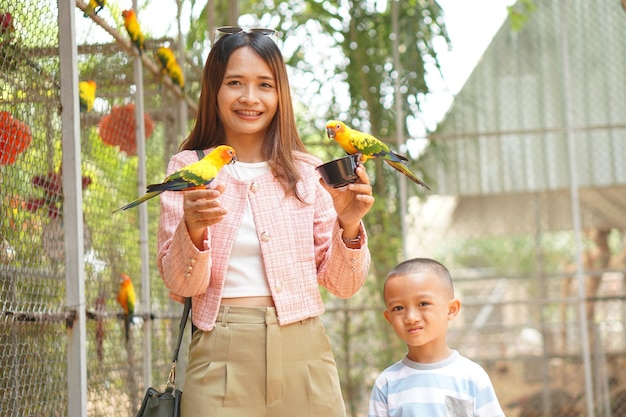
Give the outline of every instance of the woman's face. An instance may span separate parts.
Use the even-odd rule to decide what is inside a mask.
[[[246,46],[237,49],[230,56],[218,95],[218,115],[223,125],[227,144],[229,140],[244,139],[256,139],[263,140],[265,132],[276,114],[278,103],[278,94],[275,77],[269,65],[251,48]]]

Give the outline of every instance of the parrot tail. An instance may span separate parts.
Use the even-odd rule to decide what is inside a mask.
[[[132,319],[132,316],[129,314],[125,314],[124,321],[125,338],[126,342],[129,342],[130,336],[130,327]]]
[[[385,160],[386,163],[392,167],[403,174],[417,184],[422,186],[426,188],[427,190],[431,190],[429,186],[419,179],[412,173],[410,171],[405,165],[399,162]]]
[[[147,193],[132,202],[113,211],[113,213],[115,213],[119,211],[126,210],[135,207],[140,204],[149,199],[158,195],[163,192],[162,190],[160,191],[156,191]]]

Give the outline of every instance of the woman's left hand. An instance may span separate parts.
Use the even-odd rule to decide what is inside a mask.
[[[353,238],[357,235],[360,221],[369,211],[373,205],[375,200],[372,194],[372,189],[368,175],[362,163],[359,164],[355,171],[358,177],[357,181],[346,186],[336,189],[326,185],[323,179],[319,179],[322,185],[332,196],[334,206],[337,213],[341,227],[344,229],[344,237],[349,238]]]

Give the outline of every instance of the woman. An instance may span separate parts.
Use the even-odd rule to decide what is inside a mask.
[[[229,28],[230,33],[218,39],[210,52],[205,66],[197,119],[194,128],[168,166],[168,174],[196,160],[196,149],[208,150],[222,144],[232,146],[237,154],[237,162],[221,169],[212,189],[162,194],[158,242],[158,265],[165,284],[175,300],[192,297],[192,320],[196,328],[191,341],[181,410],[183,417],[198,416],[346,416],[335,361],[323,326],[318,317],[324,311],[318,285],[322,285],[335,295],[344,298],[354,295],[361,287],[368,273],[370,258],[362,219],[374,203],[368,177],[362,165],[355,170],[360,180],[343,190],[330,188],[322,182],[315,169],[322,161],[307,153],[296,129],[286,69],[281,53],[267,31],[251,31]]]

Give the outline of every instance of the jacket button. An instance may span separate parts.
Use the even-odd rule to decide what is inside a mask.
[[[260,237],[261,241],[266,242],[270,240],[270,234],[267,232],[262,232]]]
[[[255,193],[259,191],[259,185],[255,182],[251,184],[250,189],[251,191]]]

